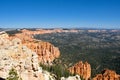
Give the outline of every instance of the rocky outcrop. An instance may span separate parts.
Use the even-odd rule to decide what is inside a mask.
[[[10,39],[16,38],[16,37],[20,39],[21,39],[22,43],[22,44],[26,46],[32,50],[37,53],[39,61],[40,62],[44,64],[51,64],[56,57],[57,59],[60,55],[60,52],[58,48],[52,45],[51,43],[38,40],[34,39],[32,35],[33,35],[33,32],[32,31],[24,30],[23,29],[22,33],[15,34],[15,35],[10,37]]]
[[[89,64],[86,62],[84,63],[81,61],[77,63],[73,66],[68,69],[70,72],[70,73],[75,74],[77,74],[81,76],[82,77],[84,78],[82,79],[88,80],[91,76],[91,68],[90,64]]]
[[[47,80],[52,79],[50,80],[54,80],[56,79],[52,76],[50,76],[52,75],[48,72],[41,69],[43,68],[39,67],[38,56],[36,53],[24,45],[22,43],[20,39],[18,38],[16,38],[9,40],[9,36],[7,34],[3,33],[4,34],[0,34],[0,77],[3,78],[7,78],[9,76],[9,72],[12,68],[16,70],[20,78],[21,76],[22,80]]]
[[[25,45],[29,48],[35,52],[36,52],[39,57],[38,56],[39,62],[40,62],[44,64],[51,64],[55,58],[58,58],[60,54],[60,52],[58,48],[53,46],[53,45],[48,42],[38,41],[34,41],[32,42],[28,42],[23,44]]]
[[[102,71],[102,74],[95,75],[97,76],[92,79],[94,80],[120,80],[120,75],[116,74],[116,72],[111,70],[105,69],[107,70]]]
[[[78,75],[74,76],[69,76],[68,78],[62,77],[61,76],[61,80],[81,80],[80,76]]]

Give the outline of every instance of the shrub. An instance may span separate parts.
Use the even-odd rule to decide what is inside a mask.
[[[8,76],[6,80],[22,80],[18,75],[16,70],[12,68],[9,72],[9,78]]]
[[[61,66],[63,65],[57,64],[51,66],[42,64],[39,65],[43,68],[43,69],[48,71],[56,75],[58,77],[55,79],[60,80],[60,78],[64,76],[65,77],[67,77],[71,75],[68,70],[63,67]]]

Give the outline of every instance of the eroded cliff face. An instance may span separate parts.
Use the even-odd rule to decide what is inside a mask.
[[[91,68],[90,64],[89,64],[86,62],[84,63],[81,61],[77,63],[73,66],[68,69],[72,74],[77,74],[84,78],[86,80],[88,80],[91,76]]]
[[[59,48],[56,47],[51,44],[51,43],[38,40],[34,39],[33,36],[35,33],[31,32],[33,31],[23,30],[22,33],[15,34],[15,35],[10,37],[10,39],[16,38],[16,37],[20,39],[21,39],[23,45],[27,46],[29,48],[33,51],[37,53],[39,61],[40,62],[44,64],[51,64],[56,57],[57,59],[60,55],[60,53]],[[36,33],[37,35],[37,32]]]
[[[38,41],[35,41],[31,42],[27,42],[23,44],[25,45],[29,48],[35,52],[36,52],[39,57],[38,56],[39,62],[40,62],[44,64],[51,64],[52,63],[54,59],[59,57],[60,53],[58,48],[53,46],[53,45],[48,42]]]
[[[56,57],[57,59],[60,55],[60,52],[58,48],[52,45],[51,43],[38,40],[33,39],[32,35],[39,34],[40,34],[40,31],[38,34],[37,32],[35,33],[31,31],[27,31],[23,30],[22,33],[15,34],[15,36],[11,36],[10,38],[7,34],[1,34],[0,32],[0,77],[5,78],[9,76],[8,74],[10,69],[12,68],[16,69],[20,77],[22,77],[23,80],[47,80],[52,79],[50,80],[54,80],[56,79],[52,76],[51,76],[49,72],[45,71],[43,71],[41,67],[40,68],[38,63],[40,62],[44,64],[51,64]],[[77,74],[81,76],[86,80],[88,80],[91,76],[91,66],[87,62],[83,63],[84,62],[80,61],[73,66],[69,68],[69,71],[73,74]],[[120,80],[120,75],[117,75],[114,71],[108,70],[106,70],[101,73],[103,74],[98,74],[97,76],[92,79],[94,80]],[[77,76],[71,76],[67,78],[61,78],[61,80],[78,80],[80,79],[75,77]],[[43,34],[45,33],[43,32],[41,33]],[[48,33],[47,31],[46,33]]]
[[[93,78],[93,80],[120,80],[120,75],[116,74],[116,72],[111,70],[105,69],[107,70],[102,71],[102,74],[97,74],[96,77]]]
[[[44,72],[40,66],[39,68],[38,56],[35,52],[28,48],[24,45],[22,44],[20,39],[18,38],[16,38],[9,40],[9,36],[7,34],[3,33],[4,34],[0,34],[0,77],[5,78],[7,78],[9,75],[9,71],[13,68],[17,71],[18,75],[23,79],[21,80],[47,80],[52,79],[50,80],[54,80],[56,79],[52,76],[51,76],[49,72],[45,71]]]

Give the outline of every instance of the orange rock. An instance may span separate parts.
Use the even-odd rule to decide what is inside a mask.
[[[95,75],[97,76],[92,79],[94,80],[120,80],[120,75],[116,74],[116,72],[108,69],[107,69],[103,71],[102,70],[102,74]]]
[[[49,42],[45,42],[38,40],[34,39],[33,36],[35,34],[43,34],[43,32],[46,33],[50,32],[48,31],[44,32],[44,30],[42,33],[38,31],[39,32],[36,31],[22,30],[22,33],[15,34],[15,35],[10,37],[10,39],[17,38],[21,39],[22,40],[22,44],[26,46],[38,54],[39,63],[40,62],[44,64],[50,63],[49,64],[53,62],[54,59],[59,57],[60,56],[60,52],[58,48],[54,46],[50,43]]]
[[[25,45],[29,48],[31,49],[38,54],[39,57],[38,58],[40,62],[46,64],[47,63],[51,63],[54,59],[59,57],[60,53],[59,49],[58,48],[53,46],[53,45],[48,42],[44,42],[40,41],[39,42],[35,43],[37,42],[27,42],[23,44]]]
[[[73,66],[68,69],[72,74],[77,74],[81,76],[86,80],[88,80],[90,78],[91,74],[91,68],[90,64],[89,64],[86,62],[84,63],[81,61],[77,63]]]

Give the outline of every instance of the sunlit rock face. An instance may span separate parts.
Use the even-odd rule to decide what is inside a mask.
[[[73,30],[75,29],[70,30],[58,29],[37,29],[34,31],[32,31],[24,29],[22,30],[21,31],[21,32],[29,35],[41,34],[52,33],[58,33],[67,32],[76,33],[80,31],[78,30]]]
[[[53,45],[48,42],[39,41],[33,42],[35,41],[32,42],[28,42],[23,45],[25,45],[35,52],[37,53],[39,61],[40,62],[44,64],[51,64],[55,58],[58,58],[60,54],[60,52],[58,48],[53,46]]]
[[[38,57],[40,63],[47,64],[52,64],[53,60],[59,57],[60,55],[60,53],[59,48],[55,47],[55,46],[48,42],[46,42],[39,40],[34,39],[33,36],[35,33],[37,34],[37,32],[34,33],[32,32],[34,31],[22,30],[22,33],[15,34],[15,35],[10,37],[10,39],[16,38],[16,37],[20,39],[21,39],[22,44],[26,46],[32,50],[33,51],[37,53]]]
[[[102,70],[102,74],[97,74],[96,77],[93,78],[93,80],[120,80],[120,75],[119,75],[114,71],[107,69],[103,71]]]
[[[9,37],[6,33],[2,33],[4,34],[0,34],[0,77],[3,78],[7,78],[9,76],[9,72],[13,67],[16,71],[17,70],[18,75],[23,79],[21,80],[48,80],[48,78],[52,80],[55,80],[54,77],[51,76],[49,72],[46,71],[46,72],[41,69],[43,68],[39,67],[38,55],[33,51],[26,46],[22,44],[21,40],[19,38],[15,38],[11,39]]]
[[[81,61],[77,63],[73,66],[68,69],[72,74],[77,74],[81,76],[82,77],[84,78],[82,79],[88,80],[91,76],[91,68],[90,64],[89,64],[86,62],[84,63]]]
[[[61,77],[61,80],[81,80],[80,76],[78,75],[74,76],[70,76],[66,78],[65,77]]]

